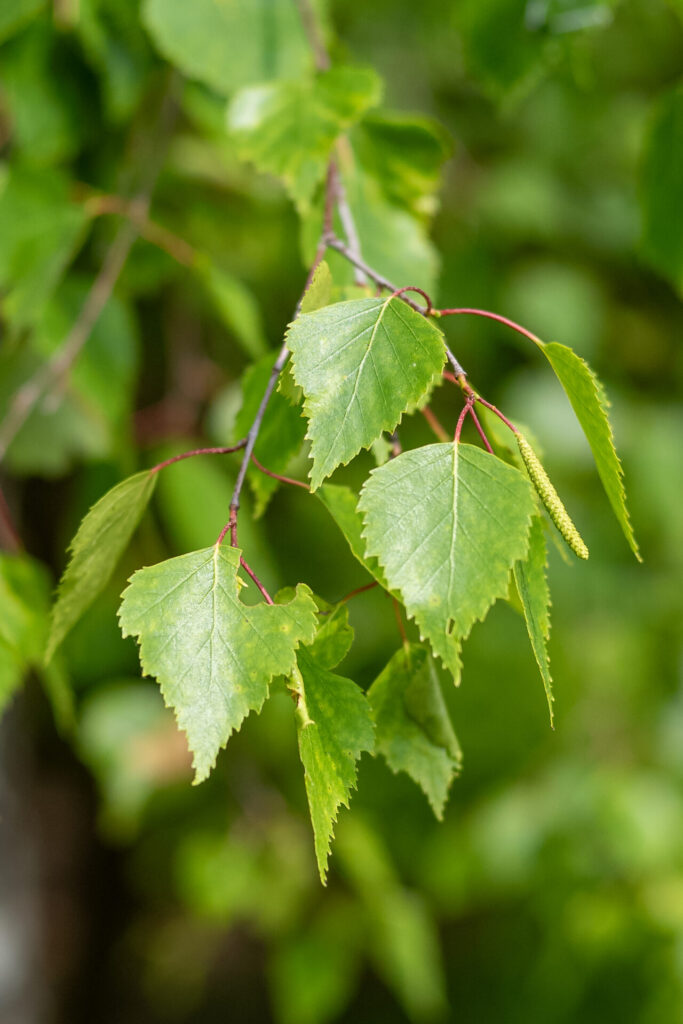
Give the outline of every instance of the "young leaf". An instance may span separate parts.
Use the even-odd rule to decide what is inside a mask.
[[[413,644],[396,652],[368,692],[376,729],[376,748],[394,772],[404,771],[421,787],[428,799],[437,818],[441,820],[451,782],[461,767],[462,753],[448,716],[431,652],[423,645]]]
[[[154,490],[157,476],[145,470],[122,481],[104,495],[90,510],[82,521],[70,547],[71,557],[59,585],[57,599],[52,613],[51,628],[46,653],[46,662],[50,659],[67,634],[106,585],[143,514]]]
[[[289,461],[301,450],[307,426],[300,409],[292,405],[285,396],[276,391],[271,397],[263,418],[254,453],[263,466],[277,473],[284,473]],[[271,353],[247,369],[242,380],[242,406],[236,417],[234,430],[235,440],[246,436],[256,416],[275,361],[275,355]],[[279,485],[277,480],[264,474],[255,466],[250,466],[248,473],[250,482],[256,501],[255,516],[259,516],[264,512],[270,498]]]
[[[297,722],[300,757],[305,770],[305,783],[314,833],[316,856],[321,879],[325,883],[334,825],[340,804],[348,807],[351,789],[356,787],[357,776],[356,763],[363,751],[372,752],[374,747],[374,728],[366,695],[352,681],[331,673],[316,662],[304,647],[297,655],[297,665],[292,682],[297,698]]]
[[[219,751],[252,709],[259,712],[268,694],[270,680],[277,674],[290,674],[295,661],[295,649],[300,642],[312,642],[316,627],[316,608],[307,586],[300,584],[291,603],[283,605],[244,605],[238,595],[243,582],[238,575],[240,551],[227,545],[215,545],[136,571],[124,593],[119,615],[123,636],[137,636],[143,673],[156,676],[167,704],[174,708],[180,728],[186,732],[198,783],[209,775]]]
[[[598,472],[615,515],[636,558],[641,559],[627,510],[622,467],[615,449],[612,430],[607,413],[609,404],[601,383],[586,362],[565,346],[555,343],[540,346],[566,393],[592,450]]]
[[[407,611],[457,680],[460,669],[459,648],[475,621],[482,619],[496,599],[507,595],[510,570],[515,562],[527,554],[529,522],[536,509],[531,485],[519,471],[479,448],[463,444],[442,443],[408,451],[383,466],[372,471],[361,492],[359,507],[365,518],[367,553],[378,558],[390,586],[401,594]]]
[[[370,107],[377,104],[381,97],[381,82],[376,73],[368,69],[337,67],[315,76],[295,81],[283,81],[258,85],[242,91],[235,96],[228,109],[228,126],[236,143],[239,157],[254,164],[260,171],[272,173],[282,179],[291,197],[301,209],[309,204],[317,187],[324,178],[328,161],[336,139]]]
[[[521,602],[532,647],[539,669],[547,697],[551,726],[554,722],[552,682],[549,669],[549,660],[547,645],[550,629],[550,595],[546,574],[547,556],[546,543],[543,520],[536,516],[532,522],[529,538],[529,549],[526,559],[517,561],[514,566],[515,581]]]
[[[245,3],[194,0],[191,4],[184,0],[146,0],[143,9],[143,19],[152,38],[161,53],[187,75],[197,79],[224,95],[248,84],[280,78],[294,77],[311,65],[310,53],[299,12],[292,0],[249,0]]]
[[[345,464],[363,448],[367,448],[385,430],[390,432],[396,427],[405,411],[418,403],[428,394],[441,372],[445,357],[443,337],[438,328],[399,299],[371,298],[338,303],[299,317],[288,329],[287,342],[292,353],[294,378],[305,392],[304,412],[309,419],[308,436],[312,442],[311,486],[315,491],[339,464]]]

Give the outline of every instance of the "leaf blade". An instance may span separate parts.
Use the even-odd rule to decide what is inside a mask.
[[[539,516],[532,521],[529,537],[529,548],[526,560],[516,562],[514,568],[515,582],[522,606],[532,648],[544,686],[550,717],[550,724],[554,729],[554,699],[547,646],[550,630],[550,594],[546,575],[547,561],[547,550],[543,522]]]

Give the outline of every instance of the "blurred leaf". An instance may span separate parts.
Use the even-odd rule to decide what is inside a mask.
[[[671,281],[679,292],[683,292],[683,87],[679,87],[659,99],[646,147],[641,179],[641,199],[643,223],[642,245],[644,253],[651,264]]]
[[[587,363],[567,347],[555,343],[541,344],[542,350],[555,372],[567,395],[592,450],[598,472],[615,515],[634,554],[640,560],[638,547],[629,518],[623,481],[623,472],[616,450],[607,411],[609,404],[602,385]]]
[[[273,472],[283,474],[293,457],[301,450],[306,432],[306,423],[300,408],[294,407],[277,389],[272,395],[264,414],[254,452],[260,463]],[[236,417],[234,429],[234,441],[246,437],[255,419],[276,359],[276,354],[270,354],[248,368],[242,379],[242,405]],[[255,496],[257,517],[263,514],[270,498],[280,485],[277,480],[264,474],[255,466],[250,466],[248,473],[249,481]]]
[[[550,629],[550,595],[546,575],[547,553],[543,521],[539,516],[532,521],[529,537],[529,548],[526,560],[516,562],[514,568],[515,582],[523,608],[526,624],[535,658],[537,662],[547,698],[551,725],[554,721],[552,683],[549,668],[549,660],[547,645]]]
[[[423,789],[437,818],[441,819],[451,783],[461,766],[462,754],[444,702],[431,652],[424,646],[413,644],[396,652],[367,693],[376,729],[376,748],[394,772],[404,771]]]
[[[451,139],[440,123],[422,116],[383,112],[379,114],[371,113],[352,131],[353,148],[362,165],[379,183],[388,200],[421,216],[430,216],[435,212],[436,194],[440,186],[442,165],[452,152]]]
[[[184,0],[144,0],[143,18],[156,45],[166,58],[177,65],[184,73],[203,82],[224,95],[236,89],[256,82],[295,77],[310,66],[309,50],[297,6],[289,0],[251,0],[247,3],[227,3],[216,0],[195,0],[191,6]]]
[[[45,569],[40,563],[24,554],[11,554],[0,552],[0,652],[0,714],[4,710],[21,683],[26,672],[40,663],[45,643],[49,602],[49,580]]]
[[[108,831],[122,838],[128,838],[134,832],[147,801],[160,788],[178,780],[191,779],[190,762],[185,742],[177,730],[172,715],[164,706],[159,694],[153,687],[138,680],[122,680],[105,684],[88,696],[81,711],[78,739],[79,754],[95,776],[103,800],[104,822]]]
[[[154,490],[158,475],[143,471],[122,481],[104,495],[91,509],[82,521],[70,547],[70,560],[60,582],[56,603],[53,610],[50,636],[46,656],[49,660],[66,635],[106,585],[142,516]]]
[[[23,327],[35,322],[84,236],[88,221],[84,208],[68,200],[68,180],[58,172],[12,167],[0,193],[0,218],[3,228],[0,238],[0,287],[8,291],[3,303],[3,315],[17,327]]]
[[[381,82],[374,71],[347,67],[337,67],[311,78],[255,86],[240,92],[233,98],[228,111],[228,125],[241,159],[254,163],[257,169],[282,178],[290,196],[299,207],[305,209],[319,184],[324,179],[328,161],[336,139],[381,98]]]
[[[139,19],[139,0],[78,0],[77,31],[87,58],[99,75],[106,108],[111,119],[118,122],[132,116],[141,102],[147,83],[147,78],[151,65],[151,51]]]
[[[468,635],[474,623],[484,617],[496,599],[507,595],[510,569],[516,560],[525,556],[528,545],[529,521],[535,510],[531,487],[520,472],[479,448],[464,444],[447,443],[430,445],[400,454],[396,459],[372,471],[361,492],[359,508],[364,517],[368,553],[378,558],[390,585],[401,594],[407,611],[457,681],[460,674],[460,642]]]
[[[346,539],[353,555],[360,563],[385,589],[389,589],[383,574],[377,558],[365,554],[366,543],[362,536],[363,526],[363,521],[358,509],[358,497],[347,486],[325,484],[315,492],[334,520]]]
[[[226,545],[216,545],[136,571],[124,593],[119,615],[123,635],[138,637],[143,673],[156,676],[167,704],[174,708],[180,729],[186,731],[198,783],[207,778],[221,749],[251,710],[260,711],[268,694],[269,683],[274,675],[287,674],[295,663],[295,650],[300,641],[312,640],[315,630],[315,606],[306,585],[298,585],[296,596],[288,605],[245,605],[238,597],[243,582],[239,576],[240,550]]]
[[[4,0],[0,10],[0,42],[3,42],[16,32],[20,30],[46,6],[47,0]]]
[[[348,807],[351,789],[356,787],[357,777],[356,762],[364,751],[372,752],[374,745],[374,728],[367,699],[361,690],[352,681],[331,673],[316,662],[304,647],[297,654],[297,669],[292,678],[292,686],[297,698],[297,720],[300,756],[304,768],[306,789],[314,834],[316,855],[321,881],[325,884],[333,830],[340,805]]]
[[[428,394],[441,372],[445,356],[443,336],[435,326],[399,299],[388,297],[338,303],[299,317],[288,329],[287,342],[292,353],[294,377],[305,393],[304,411],[309,420],[309,434],[312,444],[311,486],[314,490],[341,464],[346,464],[363,448],[367,448],[384,430],[392,431],[400,421],[402,414]]]
[[[260,309],[250,289],[236,277],[207,260],[200,259],[195,268],[216,310],[226,327],[235,337],[247,355],[254,360],[263,356],[267,349],[267,344]]]

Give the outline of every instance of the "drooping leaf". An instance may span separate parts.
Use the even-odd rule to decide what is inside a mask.
[[[272,395],[264,414],[254,453],[261,464],[275,473],[284,473],[290,461],[301,449],[306,431],[306,423],[300,407],[293,406],[288,399],[276,390]],[[237,415],[234,428],[235,441],[246,436],[255,418],[263,397],[276,357],[272,352],[247,369],[242,380],[242,406]],[[270,498],[279,485],[277,480],[265,474],[254,465],[248,469],[248,476],[256,501],[255,513],[257,517],[263,513]]]
[[[615,448],[612,430],[608,415],[609,403],[601,383],[588,364],[570,349],[557,343],[541,344],[542,350],[551,365],[564,389],[585,434],[592,451],[600,478],[615,515],[635,556],[640,560],[639,550],[629,518],[623,481],[623,470]]]
[[[376,729],[376,748],[394,772],[404,771],[421,787],[428,799],[437,818],[441,820],[451,782],[461,767],[462,754],[448,715],[431,652],[423,645],[413,644],[396,652],[367,693]]]
[[[495,600],[507,594],[510,571],[515,561],[526,556],[529,524],[536,507],[531,486],[519,471],[481,449],[470,445],[445,443],[431,445],[403,453],[394,460],[372,471],[362,490],[358,507],[364,516],[367,553],[378,558],[390,586],[400,593],[409,615],[417,621],[422,637],[427,639],[457,680],[460,669],[459,649],[461,640],[468,635],[473,624],[483,618]]]
[[[517,561],[514,566],[515,582],[522,606],[531,644],[539,669],[547,698],[551,724],[554,722],[552,682],[550,674],[547,645],[550,629],[550,594],[546,575],[547,557],[546,542],[543,521],[539,516],[532,521],[529,537],[529,547],[526,559]]]
[[[372,752],[374,745],[374,729],[366,696],[352,681],[333,674],[315,661],[305,648],[297,654],[297,667],[291,682],[297,698],[297,721],[300,757],[305,771],[305,782],[315,841],[315,849],[321,880],[325,883],[334,825],[340,805],[348,807],[351,789],[355,788],[357,777],[356,763],[363,751]]]
[[[326,669],[333,669],[341,662],[348,652],[353,642],[354,631],[349,622],[348,604],[342,603],[335,605],[331,604],[316,594],[312,594],[317,610],[317,628],[313,641],[304,645],[319,666]],[[277,603],[286,603],[294,598],[296,591],[292,586],[279,590],[275,599]]]
[[[203,82],[224,95],[249,84],[281,78],[294,78],[311,66],[311,57],[297,5],[289,0],[195,0],[190,4],[185,0],[144,0],[143,18],[156,45],[162,54],[189,76]]]
[[[238,594],[243,581],[238,577],[240,550],[226,545],[215,545],[136,571],[123,595],[119,616],[123,635],[138,637],[143,673],[156,676],[167,704],[174,708],[180,728],[186,732],[198,784],[209,775],[219,751],[252,709],[259,712],[268,694],[271,678],[292,671],[297,644],[312,641],[316,629],[315,606],[308,588],[300,583],[294,599],[287,605],[244,605]]]
[[[287,342],[292,353],[294,378],[305,392],[304,411],[309,420],[308,436],[312,442],[311,486],[314,490],[341,464],[345,464],[363,448],[367,448],[384,430],[393,431],[405,411],[414,406],[427,395],[440,375],[445,357],[443,336],[438,328],[399,299],[390,297],[355,300],[335,304],[297,318],[287,332]]]
[[[376,104],[381,96],[381,82],[375,72],[368,69],[337,67],[313,77],[259,85],[243,90],[234,97],[228,111],[228,125],[241,159],[252,162],[261,171],[270,173],[282,179],[290,196],[301,208],[305,208],[325,175],[328,162],[335,140],[370,107]]]
[[[643,221],[642,248],[649,262],[672,282],[679,292],[683,291],[683,87],[679,86],[659,100],[646,148],[641,180],[641,201]]]
[[[51,628],[46,653],[46,661],[50,659],[67,634],[106,585],[143,514],[154,490],[157,476],[144,470],[122,481],[104,495],[87,513],[70,545],[70,560],[60,582],[56,601],[52,614]]]

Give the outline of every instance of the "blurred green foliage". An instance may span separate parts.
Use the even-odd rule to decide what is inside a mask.
[[[0,703],[8,702],[23,672],[36,677],[5,713],[1,743],[21,732],[29,752],[7,771],[31,823],[46,778],[62,792],[63,821],[31,824],[41,860],[50,865],[55,835],[97,815],[99,833],[79,855],[73,916],[63,919],[69,963],[47,953],[43,969],[55,1022],[273,1020],[281,1024],[412,1021],[674,1024],[683,1020],[683,771],[681,410],[683,247],[683,8],[678,0],[376,0],[336,0],[320,10],[335,61],[373,67],[383,76],[387,107],[350,130],[346,185],[367,260],[393,279],[432,288],[441,303],[495,308],[589,359],[607,386],[644,566],[636,565],[615,528],[587,447],[558,383],[532,346],[494,324],[453,317],[444,330],[475,384],[533,436],[592,553],[587,565],[569,566],[552,551],[555,729],[553,733],[520,613],[501,603],[467,641],[464,683],[442,688],[463,749],[463,766],[440,825],[412,781],[364,757],[352,814],[341,814],[327,890],[317,880],[289,697],[282,687],[230,743],[211,779],[195,790],[183,739],[153,682],[139,678],[134,646],[116,629],[117,598],[134,568],[211,543],[225,520],[238,462],[188,460],[160,476],[156,505],[107,587],[64,644],[62,659],[46,676],[40,665],[49,584],[63,571],[66,546],[86,510],[122,476],[197,444],[227,444],[240,433],[243,371],[247,406],[296,304],[320,229],[319,203],[299,222],[279,183],[240,161],[225,121],[226,100],[238,90],[311,72],[311,57],[294,2],[252,3],[110,0],[0,3],[0,280],[3,333],[0,349],[0,421],[17,390],[59,346],[99,271],[121,218],[107,199],[134,197],[145,168],[161,93],[170,89],[178,108],[143,237],[136,241],[116,288],[71,373],[36,409],[6,451],[2,489],[29,556],[16,553],[6,525],[0,566]],[[294,490],[276,492],[255,479],[256,523],[245,501],[240,538],[270,590],[301,579],[332,600],[368,581],[323,505]],[[368,688],[401,644],[389,600],[376,589],[349,603],[357,640],[340,671]],[[339,480],[357,487],[373,462],[363,454]],[[442,387],[432,407],[449,429],[456,410]],[[406,443],[427,442],[427,428],[416,416],[405,425]],[[284,396],[271,431],[290,429]],[[343,263],[330,259],[336,283],[351,280]],[[94,875],[97,901],[77,892]],[[83,803],[93,777],[98,809]]]

